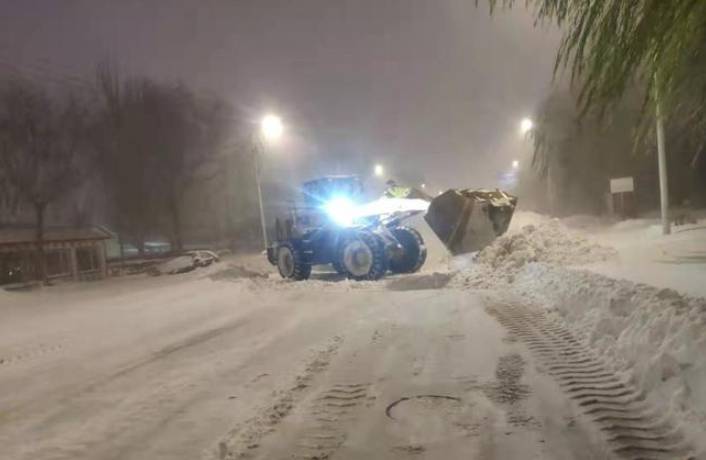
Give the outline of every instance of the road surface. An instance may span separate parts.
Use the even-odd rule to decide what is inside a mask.
[[[516,311],[483,293],[445,287],[445,275],[375,283],[326,282],[288,283],[264,279],[194,273],[156,278],[128,278],[78,285],[57,286],[38,292],[0,294],[0,440],[3,459],[31,460],[96,459],[343,459],[610,459],[609,449],[562,382],[528,345],[537,344],[522,327],[514,327]]]

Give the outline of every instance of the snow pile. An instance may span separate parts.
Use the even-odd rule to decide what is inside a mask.
[[[230,263],[224,268],[220,268],[207,276],[213,280],[228,280],[251,279],[267,279],[270,275],[267,273],[251,269],[244,266]]]
[[[531,211],[524,211],[516,209],[511,220],[509,228],[509,233],[514,233],[518,231],[523,227],[529,225],[534,225],[536,226],[552,220],[552,218],[548,216]]]
[[[480,251],[474,259],[479,263],[488,265],[494,269],[509,272],[516,270],[531,262],[543,262],[552,264],[571,265],[578,265],[602,261],[612,258],[616,255],[615,250],[592,242],[580,235],[569,230],[556,219],[536,225],[526,225],[518,232],[500,237],[489,246]]]
[[[706,427],[706,299],[683,296],[671,289],[661,289],[624,280],[618,280],[587,271],[569,270],[542,264],[531,264],[515,276],[512,289],[526,300],[531,300],[559,314],[583,342],[589,344],[618,372],[626,372],[667,413],[682,423],[682,428],[696,440]]]
[[[193,258],[190,254],[173,258],[168,261],[155,266],[152,273],[156,275],[165,274],[173,274],[184,273],[193,270],[195,267]]]

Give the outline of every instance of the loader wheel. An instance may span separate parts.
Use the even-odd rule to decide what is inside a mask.
[[[290,243],[283,243],[277,250],[277,265],[280,275],[284,278],[298,281],[308,279],[310,276],[312,268],[310,264],[306,263],[303,259],[303,254]]]
[[[341,246],[339,256],[339,260],[346,273],[349,278],[359,281],[366,280],[378,280],[383,276],[387,270],[387,264],[384,243],[381,238],[374,234],[369,232],[358,232],[343,240]]]
[[[427,256],[427,251],[421,234],[413,228],[401,226],[391,230],[392,233],[402,247],[402,251],[394,255],[390,258],[389,267],[392,272],[397,273],[412,273],[416,272],[421,268],[425,261]]]

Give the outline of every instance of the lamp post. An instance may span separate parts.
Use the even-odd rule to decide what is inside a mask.
[[[284,130],[281,118],[275,115],[269,114],[261,119],[259,132],[255,137],[254,145],[255,151],[254,159],[255,165],[255,176],[257,188],[260,219],[264,248],[267,249],[268,243],[268,239],[262,194],[261,179],[261,172],[260,155],[264,150],[266,144],[270,144],[276,142],[281,136]]]
[[[662,108],[661,103],[657,75],[655,75],[654,82],[656,108],[655,106],[656,116],[656,128],[657,140],[658,162],[659,183],[660,193],[660,208],[662,228],[662,235],[669,235],[671,232],[671,223],[669,219],[669,202],[668,185],[667,164],[664,129]]]

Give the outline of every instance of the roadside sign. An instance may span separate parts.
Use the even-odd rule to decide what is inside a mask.
[[[623,177],[621,178],[616,178],[610,179],[610,190],[612,194],[630,192],[634,192],[634,184],[633,177]]]

